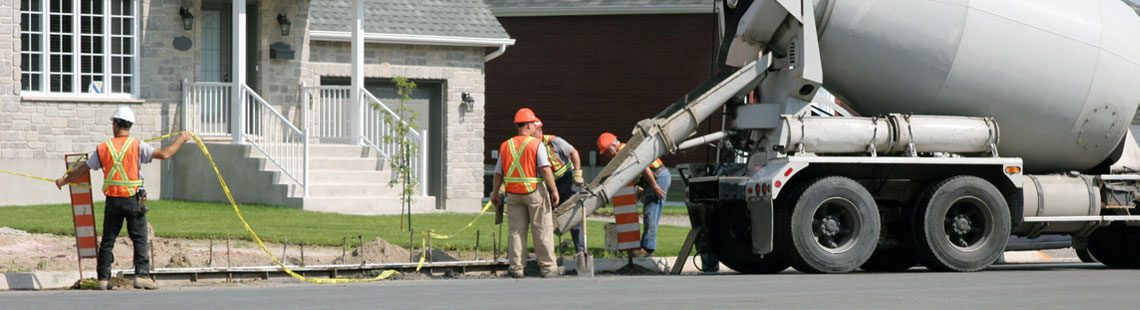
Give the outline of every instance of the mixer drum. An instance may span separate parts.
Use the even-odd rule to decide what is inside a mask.
[[[994,117],[1001,127],[1000,155],[1023,157],[1028,172],[1083,171],[1100,164],[1120,143],[1140,103],[1140,17],[1119,0],[841,0],[816,0],[825,87],[852,105],[861,114],[870,116],[891,113],[903,113]]]

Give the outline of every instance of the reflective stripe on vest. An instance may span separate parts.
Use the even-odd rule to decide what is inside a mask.
[[[537,190],[538,183],[543,180],[538,177],[536,163],[538,142],[532,137],[525,137],[521,143],[521,146],[517,144],[518,138],[523,136],[517,136],[508,140],[504,143],[507,147],[509,153],[500,151],[502,153],[509,154],[509,158],[502,158],[510,161],[509,166],[503,178],[507,192],[515,194],[528,194]],[[522,164],[522,157],[529,156],[535,158],[528,161],[529,165]],[[533,142],[534,147],[530,148]]]
[[[118,150],[113,143],[114,139],[104,142],[106,153],[100,152],[100,160],[104,164],[105,174],[103,189],[105,196],[110,197],[131,197],[135,195],[138,188],[143,185],[143,181],[138,178],[138,154],[137,141],[132,137],[128,137]],[[131,169],[134,178],[132,180],[132,175],[124,165],[124,159],[128,158],[128,153],[134,147],[136,151],[129,156],[134,156],[130,162],[134,165]],[[109,155],[111,158],[109,167],[103,157]]]
[[[568,164],[561,159],[554,150],[552,142],[556,136],[550,135],[543,135],[543,143],[546,147],[548,156],[555,179],[562,177],[572,166],[572,163]]]

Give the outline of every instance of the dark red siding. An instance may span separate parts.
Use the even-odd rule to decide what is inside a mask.
[[[512,121],[513,113],[520,107],[531,107],[545,124],[546,132],[564,137],[581,151],[583,164],[588,164],[588,152],[596,149],[596,136],[603,131],[611,131],[625,141],[638,121],[653,116],[711,76],[716,20],[713,14],[689,15],[623,15],[555,17],[508,17],[499,19],[507,31],[517,42],[504,55],[486,64],[486,150],[488,163],[493,163],[489,155],[504,140],[516,133]],[[663,158],[669,166],[684,162],[706,161],[706,149],[702,149]],[[599,165],[606,163],[599,157]]]

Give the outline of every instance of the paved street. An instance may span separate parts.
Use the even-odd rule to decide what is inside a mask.
[[[844,275],[808,275],[791,272],[775,275],[715,275],[600,277],[592,279],[569,277],[554,279],[491,279],[400,281],[350,285],[287,285],[220,287],[166,287],[158,291],[125,290],[108,292],[88,291],[0,292],[0,309],[37,309],[118,308],[122,309],[243,308],[279,309],[286,308],[408,308],[427,309],[464,308],[501,309],[508,306],[534,308],[626,308],[630,306],[653,308],[758,308],[947,309],[1011,308],[1053,309],[1068,308],[1127,309],[1140,304],[1136,288],[1140,274],[1138,270],[1111,270],[1095,264],[1043,264],[1039,265],[1006,265],[975,273],[934,273],[918,270],[902,273],[856,273]]]

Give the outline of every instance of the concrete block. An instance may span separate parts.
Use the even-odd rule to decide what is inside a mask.
[[[0,274],[0,290],[33,290],[56,289],[64,289],[70,287],[81,278],[78,272],[9,272]]]

